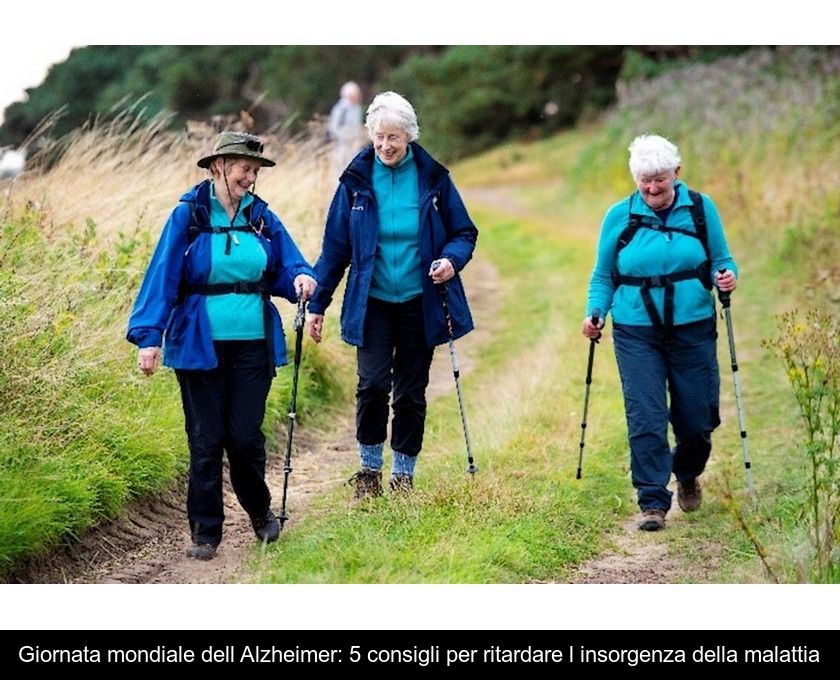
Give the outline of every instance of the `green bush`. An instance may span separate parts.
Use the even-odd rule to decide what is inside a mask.
[[[837,521],[840,510],[840,321],[836,316],[816,310],[810,310],[802,321],[793,313],[786,313],[779,318],[779,335],[765,343],[783,363],[799,408],[805,435],[803,446],[795,455],[806,458],[809,472],[808,509],[809,530],[813,549],[813,561],[810,577],[819,582],[835,582],[840,580],[840,560],[837,553],[840,548],[840,525]]]

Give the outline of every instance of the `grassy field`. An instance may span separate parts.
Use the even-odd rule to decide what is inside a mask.
[[[425,450],[418,466],[417,489],[409,499],[380,498],[347,510],[346,488],[320,500],[317,510],[271,552],[274,566],[263,563],[260,578],[275,582],[528,582],[561,579],[565,569],[604,548],[604,532],[628,506],[620,436],[600,440],[600,455],[587,462],[584,481],[574,482],[582,376],[580,362],[571,361],[570,349],[583,347],[565,319],[583,294],[581,279],[569,277],[586,258],[587,244],[569,239],[539,221],[516,222],[479,209],[474,216],[481,226],[482,255],[493,260],[501,274],[500,327],[482,350],[479,367],[464,380],[476,459],[481,469],[474,480],[464,473],[463,438],[455,396],[441,397],[430,405]],[[597,417],[590,426],[598,429]]]
[[[704,580],[726,582],[811,580],[813,557],[806,520],[807,473],[797,409],[780,364],[760,343],[776,333],[775,313],[811,305],[831,305],[836,266],[812,259],[815,247],[837,253],[837,146],[830,93],[836,89],[837,67],[806,51],[794,51],[780,58],[761,52],[669,76],[644,87],[625,107],[598,124],[541,143],[509,145],[460,165],[454,172],[458,185],[474,188],[472,208],[481,231],[478,251],[496,265],[502,280],[501,324],[476,371],[465,380],[482,471],[473,484],[460,471],[458,418],[453,399],[441,399],[430,407],[428,444],[420,470],[417,493],[409,500],[380,499],[348,510],[345,491],[323,499],[316,513],[273,549],[273,567],[261,560],[258,579],[275,582],[503,582],[562,581],[576,564],[605,548],[620,519],[635,509],[629,483],[622,404],[609,340],[599,350],[583,483],[574,480],[586,345],[578,331],[600,218],[608,206],[632,190],[624,149],[635,134],[654,129],[681,143],[686,182],[712,195],[720,208],[743,278],[732,307],[759,501],[752,507],[744,489],[743,466],[723,322],[719,323],[723,426],[718,430],[703,509],[668,534],[669,551],[686,564],[703,563]],[[659,94],[681,78],[680,100]],[[807,83],[794,74],[791,63],[815,74]],[[756,556],[756,545],[767,551],[771,576]],[[740,96],[724,101],[719,95],[740,82]],[[754,538],[743,532],[735,514],[740,514]]]

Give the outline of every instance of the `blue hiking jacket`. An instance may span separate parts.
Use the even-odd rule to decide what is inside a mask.
[[[359,153],[341,176],[327,218],[321,254],[315,266],[316,275],[319,285],[308,307],[312,313],[323,314],[331,303],[334,292],[349,265],[349,273],[341,311],[341,336],[344,341],[355,346],[363,345],[364,323],[376,252],[379,228],[378,212],[372,180],[372,171],[375,154],[372,144]],[[432,261],[444,257],[451,260],[457,275],[448,282],[448,302],[454,338],[465,336],[474,326],[459,274],[472,257],[478,234],[446,168],[436,161],[415,141],[410,144],[417,166],[420,201],[419,238],[422,274],[422,295],[426,342],[429,347],[444,343],[449,339],[439,292],[427,274]]]
[[[140,348],[164,346],[164,364],[174,369],[207,370],[215,368],[217,363],[205,302],[207,295],[193,294],[179,301],[179,289],[182,283],[195,284],[207,283],[211,267],[211,233],[202,231],[190,242],[188,231],[191,225],[208,227],[210,217],[210,180],[205,180],[184,194],[165,225],[143,281],[128,324],[127,340]],[[267,275],[272,295],[281,296],[294,303],[296,299],[293,281],[300,274],[315,275],[313,271],[278,218],[261,198],[255,196],[247,215],[250,224],[261,230],[257,236],[267,255]],[[285,341],[279,313],[270,301],[266,300],[272,324],[274,365],[280,366],[287,363]]]
[[[611,275],[615,267],[621,275],[642,277],[662,275],[695,268],[707,259],[701,241],[688,235],[645,228],[639,229],[629,244],[616,255],[619,236],[627,225],[631,211],[644,216],[650,223],[665,226],[660,218],[647,205],[638,191],[614,205],[605,214],[598,245],[596,262],[590,280],[586,317],[598,308],[604,317],[611,312],[615,323],[650,327],[652,322],[645,308],[639,287],[626,285],[615,287]],[[704,320],[714,315],[714,296],[696,277],[675,283],[674,302],[674,323],[678,325]],[[707,227],[707,237],[711,261],[711,279],[705,283],[711,287],[718,269],[730,269],[737,275],[738,270],[728,248],[720,215],[714,203],[708,196],[701,194]],[[666,225],[696,232],[690,211],[691,202],[686,185],[679,180],[675,182],[676,200]],[[659,315],[663,319],[664,288],[651,288],[651,295]]]

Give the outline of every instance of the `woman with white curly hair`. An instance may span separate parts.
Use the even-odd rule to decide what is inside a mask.
[[[446,283],[451,330],[456,339],[474,328],[459,274],[472,257],[478,233],[446,169],[418,144],[419,129],[415,110],[405,98],[391,91],[377,95],[367,110],[366,127],[373,144],[360,152],[342,174],[327,217],[321,255],[316,265],[319,286],[310,303],[309,333],[316,342],[321,341],[324,314],[347,267],[349,271],[341,312],[341,334],[344,341],[357,347],[358,384],[357,388],[356,429],[361,468],[354,476],[356,499],[382,494],[381,480],[390,395],[393,387],[393,414],[390,443],[393,455],[390,483],[391,491],[404,492],[412,488],[416,461],[422,447],[426,409],[425,394],[434,347],[447,341],[449,336],[438,287]]]
[[[612,312],[614,345],[622,383],[631,453],[631,473],[642,515],[638,528],[652,532],[663,528],[673,495],[667,488],[672,471],[676,477],[678,505],[685,513],[699,509],[702,497],[699,479],[711,453],[711,433],[719,424],[719,371],[716,356],[716,321],[713,288],[730,293],[737,285],[737,268],[729,252],[719,212],[710,197],[692,191],[680,180],[681,160],[676,146],[662,136],[641,135],[631,143],[629,167],[638,191],[609,208],[603,220],[582,331],[588,339],[598,338],[606,315]],[[673,427],[676,446],[671,450],[668,442],[668,421]]]

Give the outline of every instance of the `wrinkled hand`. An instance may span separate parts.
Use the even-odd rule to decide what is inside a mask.
[[[293,284],[296,293],[305,300],[310,299],[317,286],[317,281],[313,278],[305,274],[300,274],[295,277]]]
[[[161,349],[160,347],[150,347],[146,348],[142,348],[138,350],[138,357],[137,364],[139,369],[147,376],[154,374],[158,367],[160,357]]]
[[[320,314],[309,314],[308,329],[309,336],[317,343],[321,343],[323,326],[324,319],[324,315]]]
[[[429,272],[429,274],[434,284],[440,284],[452,279],[455,275],[455,270],[451,261],[446,258],[441,258],[432,262]]]
[[[600,331],[604,326],[605,321],[603,317],[599,318],[597,326],[592,323],[592,316],[584,318],[582,326],[582,334],[589,339],[596,339],[600,336]]]
[[[715,276],[716,280],[716,285],[721,292],[729,292],[734,291],[737,286],[737,279],[731,270],[726,270],[724,273],[716,272]]]

